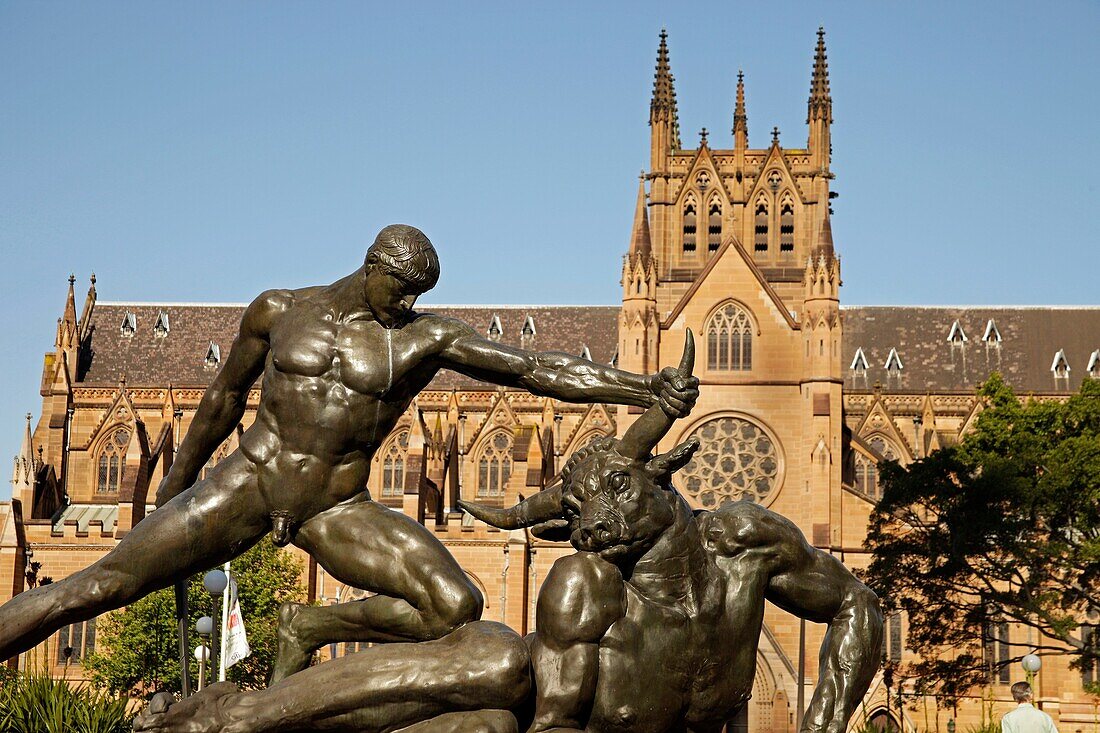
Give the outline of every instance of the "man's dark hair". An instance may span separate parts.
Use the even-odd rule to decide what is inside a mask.
[[[1032,689],[1029,683],[1025,681],[1021,681],[1013,684],[1010,689],[1013,699],[1018,703],[1029,702],[1032,698]]]
[[[367,252],[365,260],[366,265],[376,264],[382,271],[395,276],[409,283],[421,292],[425,292],[433,287],[438,280],[440,269],[437,254],[429,239],[418,229],[408,225],[397,224],[387,226],[381,230]]]

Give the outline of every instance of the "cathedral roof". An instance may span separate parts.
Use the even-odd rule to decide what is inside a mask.
[[[1018,394],[1039,393],[1063,393],[1076,390],[1087,375],[1090,355],[1100,347],[1100,308],[1093,307],[859,306],[842,308],[843,330],[843,363],[846,389],[857,391],[871,390],[877,382],[887,392],[970,392],[993,371],[999,371]],[[1068,378],[1056,380],[1051,361],[1061,349],[1070,367]],[[886,362],[893,348],[904,366],[894,374],[887,373]],[[860,348],[868,365],[864,376],[851,367]]]
[[[97,302],[91,322],[90,351],[79,381],[85,384],[115,385],[123,377],[131,386],[206,386],[217,372],[205,363],[212,344],[219,345],[222,362],[227,359],[245,304],[107,303]],[[461,319],[485,336],[495,317],[500,326],[499,342],[519,347],[526,319],[533,321],[535,334],[529,338],[529,348],[580,355],[587,346],[596,363],[610,363],[616,352],[619,306],[435,306],[418,304],[417,310]],[[449,371],[441,372],[429,388],[433,389],[478,387],[479,381]],[[154,328],[163,313],[167,315],[168,333],[159,335]]]
[[[878,383],[887,392],[970,392],[994,370],[1000,371],[1018,393],[1061,393],[1076,390],[1087,373],[1091,355],[1100,348],[1100,307],[1003,307],[843,306],[844,337],[842,361],[846,390],[869,391]],[[123,376],[132,386],[205,386],[217,371],[205,363],[212,343],[219,345],[224,363],[245,306],[241,304],[135,304],[99,302],[94,310],[89,357],[85,357],[82,384],[116,385]],[[458,318],[486,336],[492,324],[499,323],[499,342],[506,345],[581,355],[587,347],[594,362],[608,364],[616,354],[619,306],[567,306],[419,305],[417,310]],[[479,381],[445,370],[430,384],[430,389],[478,388]],[[1064,352],[1069,369],[1067,378],[1056,378],[1051,366],[1057,352]],[[890,374],[885,365],[892,348],[904,367]],[[164,312],[171,327],[166,335],[158,335],[153,326]],[[868,366],[861,374],[851,367],[860,348]],[[534,336],[523,337],[524,325],[529,317],[534,324]],[[126,314],[132,314],[133,333],[122,327],[129,321]]]

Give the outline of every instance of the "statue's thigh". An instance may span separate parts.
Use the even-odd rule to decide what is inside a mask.
[[[406,600],[420,609],[436,605],[439,599],[478,592],[454,558],[430,530],[408,517],[372,501],[361,501],[335,507],[307,521],[296,534],[295,543],[307,551],[334,577],[352,587]]]
[[[518,721],[511,712],[502,710],[475,711],[448,713],[426,721],[421,722],[400,730],[396,733],[518,733]]]

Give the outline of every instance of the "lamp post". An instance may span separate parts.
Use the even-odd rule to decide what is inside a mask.
[[[203,578],[203,585],[206,590],[215,600],[214,617],[211,621],[211,664],[216,670],[219,646],[219,623],[213,623],[218,616],[217,600],[225,591],[228,585],[228,577],[221,569],[215,569],[206,573]]]
[[[195,648],[194,653],[195,658],[199,661],[199,673],[198,690],[200,691],[205,687],[206,667],[209,654],[209,648],[203,644]]]
[[[178,650],[181,676],[181,693],[183,698],[189,697],[191,693],[191,682],[189,674],[189,665],[187,656],[189,647],[188,630],[188,616],[187,589],[188,581],[185,579],[174,583],[176,619],[179,646]],[[182,409],[176,408],[173,412],[172,434],[173,438],[173,454],[178,450],[180,427],[183,414]]]
[[[208,616],[202,616],[196,623],[196,631],[203,643],[195,649],[195,655],[200,664],[198,690],[202,690],[206,685],[206,671],[207,663],[210,653],[210,648],[206,645],[214,631],[214,621],[212,617]]]
[[[1041,667],[1041,658],[1037,655],[1032,653],[1024,656],[1021,660],[1021,665],[1027,676],[1027,681],[1029,686],[1033,686],[1034,681],[1034,677]]]

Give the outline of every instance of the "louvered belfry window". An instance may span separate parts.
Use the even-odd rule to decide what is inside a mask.
[[[688,203],[685,207],[683,215],[683,252],[694,252],[696,248],[697,222],[697,215],[696,208],[694,203]]]
[[[766,252],[768,249],[768,237],[769,231],[767,206],[762,203],[757,206],[755,214],[754,243],[754,250],[757,252]]]
[[[793,207],[788,203],[783,206],[781,211],[780,224],[780,253],[793,253],[794,247],[794,220]]]
[[[708,215],[708,251],[713,252],[717,250],[721,244],[722,228],[722,214],[720,205],[716,202],[711,204]]]

